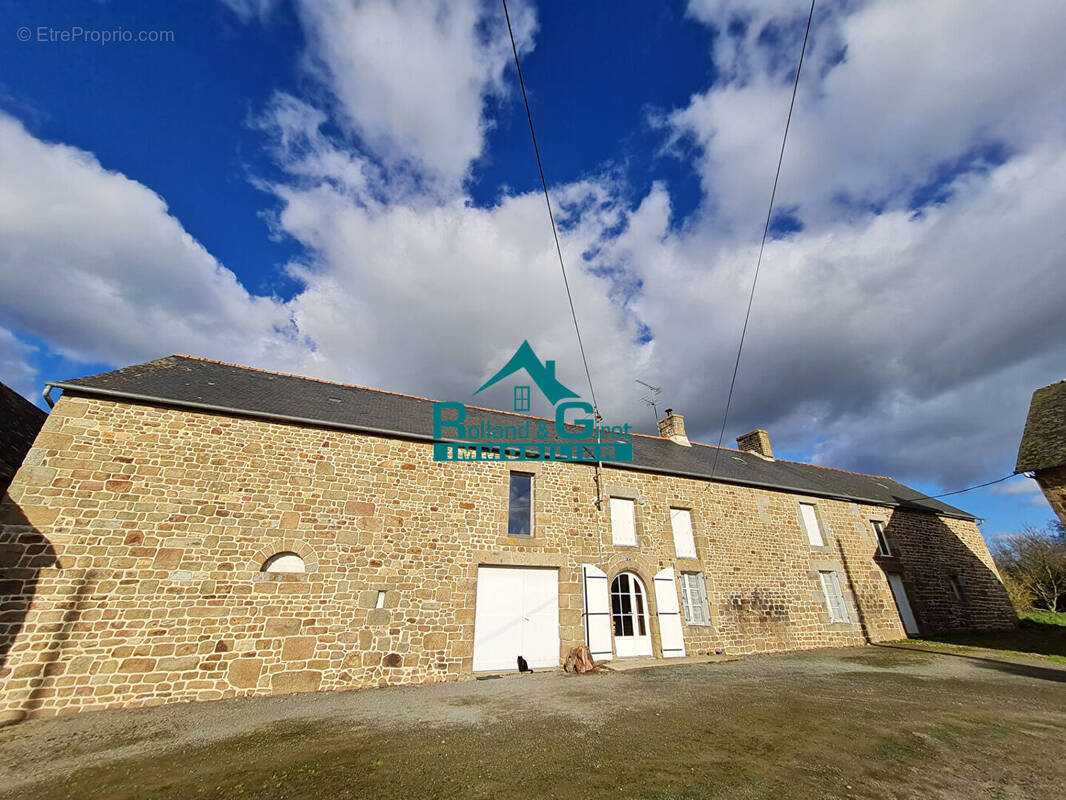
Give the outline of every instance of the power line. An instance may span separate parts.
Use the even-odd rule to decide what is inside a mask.
[[[530,105],[527,95],[506,0],[501,0],[503,5],[522,94],[541,181],[557,252],[559,262],[574,324],[580,351],[589,386],[595,417],[600,418],[592,380],[584,348],[571,292],[568,281],[556,225],[550,200],[540,153],[535,134]]]
[[[965,493],[977,489],[1000,483],[1013,477],[1017,473],[1012,473],[1000,478],[972,486],[935,495],[926,495],[910,498],[900,498],[906,502],[929,499],[935,499]]]
[[[755,292],[769,228],[791,120],[806,48],[811,27],[816,0],[812,0],[809,16],[800,55],[778,161],[765,225],[743,325],[719,438],[711,473],[712,478],[715,473],[735,386]]]

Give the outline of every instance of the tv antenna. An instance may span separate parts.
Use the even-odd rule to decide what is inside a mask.
[[[647,388],[650,396],[641,397],[642,402],[651,407],[655,416],[657,427],[659,418],[657,407],[657,397],[661,392],[661,387],[657,387],[639,379],[636,379],[636,382]]]

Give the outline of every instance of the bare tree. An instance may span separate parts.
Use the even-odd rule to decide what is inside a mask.
[[[1019,532],[1000,537],[992,546],[992,554],[1016,605],[1034,607],[1055,611],[1066,606],[1066,537],[1058,520],[1044,529],[1027,526]]]

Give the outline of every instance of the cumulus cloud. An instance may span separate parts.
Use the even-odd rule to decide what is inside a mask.
[[[290,363],[301,348],[285,306],[272,298],[253,295],[170,215],[164,200],[140,183],[103,167],[91,154],[70,146],[40,141],[9,115],[0,116],[0,265],[0,321],[44,338],[54,350],[78,361],[128,364],[179,351],[217,353],[219,358],[258,363],[278,361]]]
[[[514,90],[505,29],[490,5],[329,1],[300,7],[318,99],[277,93],[255,121],[282,172],[261,185],[275,196],[274,230],[303,244],[303,255],[286,267],[301,289],[286,303],[252,294],[185,231],[154,192],[73,148],[38,141],[8,117],[0,119],[0,259],[0,322],[35,333],[71,357],[123,364],[177,350],[443,398],[465,399],[526,338],[542,357],[557,359],[561,380],[584,394],[585,383],[541,196],[507,193],[493,206],[476,207],[463,184],[485,147],[486,100]],[[1010,470],[1032,388],[1062,377],[1065,240],[1057,233],[1066,190],[1061,49],[1051,45],[1059,9],[970,4],[835,3],[818,14],[785,162],[778,207],[793,209],[803,228],[768,244],[726,441],[753,427],[769,427],[776,450],[831,465],[955,486]],[[636,377],[663,386],[662,402],[684,413],[693,439],[716,441],[807,11],[796,4],[708,0],[690,4],[691,15],[710,29],[720,80],[665,117],[664,135],[696,144],[704,205],[680,227],[671,224],[670,186],[658,182],[634,207],[615,174],[552,187],[570,279],[601,407],[609,418],[651,427]],[[533,10],[517,11],[521,47],[532,48]],[[932,181],[931,202],[913,200]]]
[[[0,381],[32,402],[36,402],[40,391],[37,379],[37,371],[30,362],[37,348],[19,340],[10,330],[0,327]]]
[[[903,207],[937,170],[981,166],[981,155],[988,147],[1018,154],[1046,139],[1062,140],[1065,129],[1061,110],[1066,100],[1058,33],[1066,24],[1066,5],[1004,4],[989,0],[924,3],[919,0],[896,0],[852,6],[827,5],[817,12],[793,120],[778,198],[781,207],[795,207],[804,224],[817,225],[842,216],[854,217],[877,207]],[[691,138],[703,151],[699,168],[707,200],[706,225],[717,234],[749,235],[761,225],[780,141],[807,14],[801,3],[745,3],[734,0],[693,0],[689,12],[719,32],[713,43],[717,65],[725,77],[670,117],[674,137]]]
[[[357,134],[365,147],[392,169],[413,169],[427,186],[454,190],[467,174],[471,163],[481,155],[488,124],[484,111],[485,98],[505,94],[504,71],[513,57],[500,6],[492,3],[401,0],[308,0],[299,4],[300,17],[309,41],[308,61],[320,74],[336,98],[340,121]],[[513,3],[512,20],[519,52],[530,51],[535,24],[532,10],[523,3]]]

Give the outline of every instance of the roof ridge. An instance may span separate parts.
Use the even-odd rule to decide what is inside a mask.
[[[244,365],[188,354],[176,353],[169,357],[185,358],[250,371],[302,380],[306,380],[327,385],[358,389],[371,392],[409,398],[434,403],[442,401],[427,397],[343,382],[326,380],[317,378]],[[522,419],[526,419],[549,422],[555,422],[550,418],[524,414],[465,403],[466,408],[517,417]],[[630,435],[648,438],[665,440],[665,437],[634,432]]]
[[[350,388],[435,403],[440,401],[427,397],[389,390],[374,388],[362,385],[322,379],[244,365],[188,354],[177,353],[170,357],[185,358],[244,370],[314,382],[329,385]],[[847,470],[815,464],[784,459],[774,459],[780,463],[793,464],[869,478],[877,478],[895,481],[891,477]],[[506,411],[464,403],[467,408],[482,411],[507,415],[525,419],[554,422],[548,418]],[[748,451],[722,446],[693,441],[691,445],[738,453],[744,453]],[[669,441],[668,437],[632,432],[632,436],[663,441]]]

